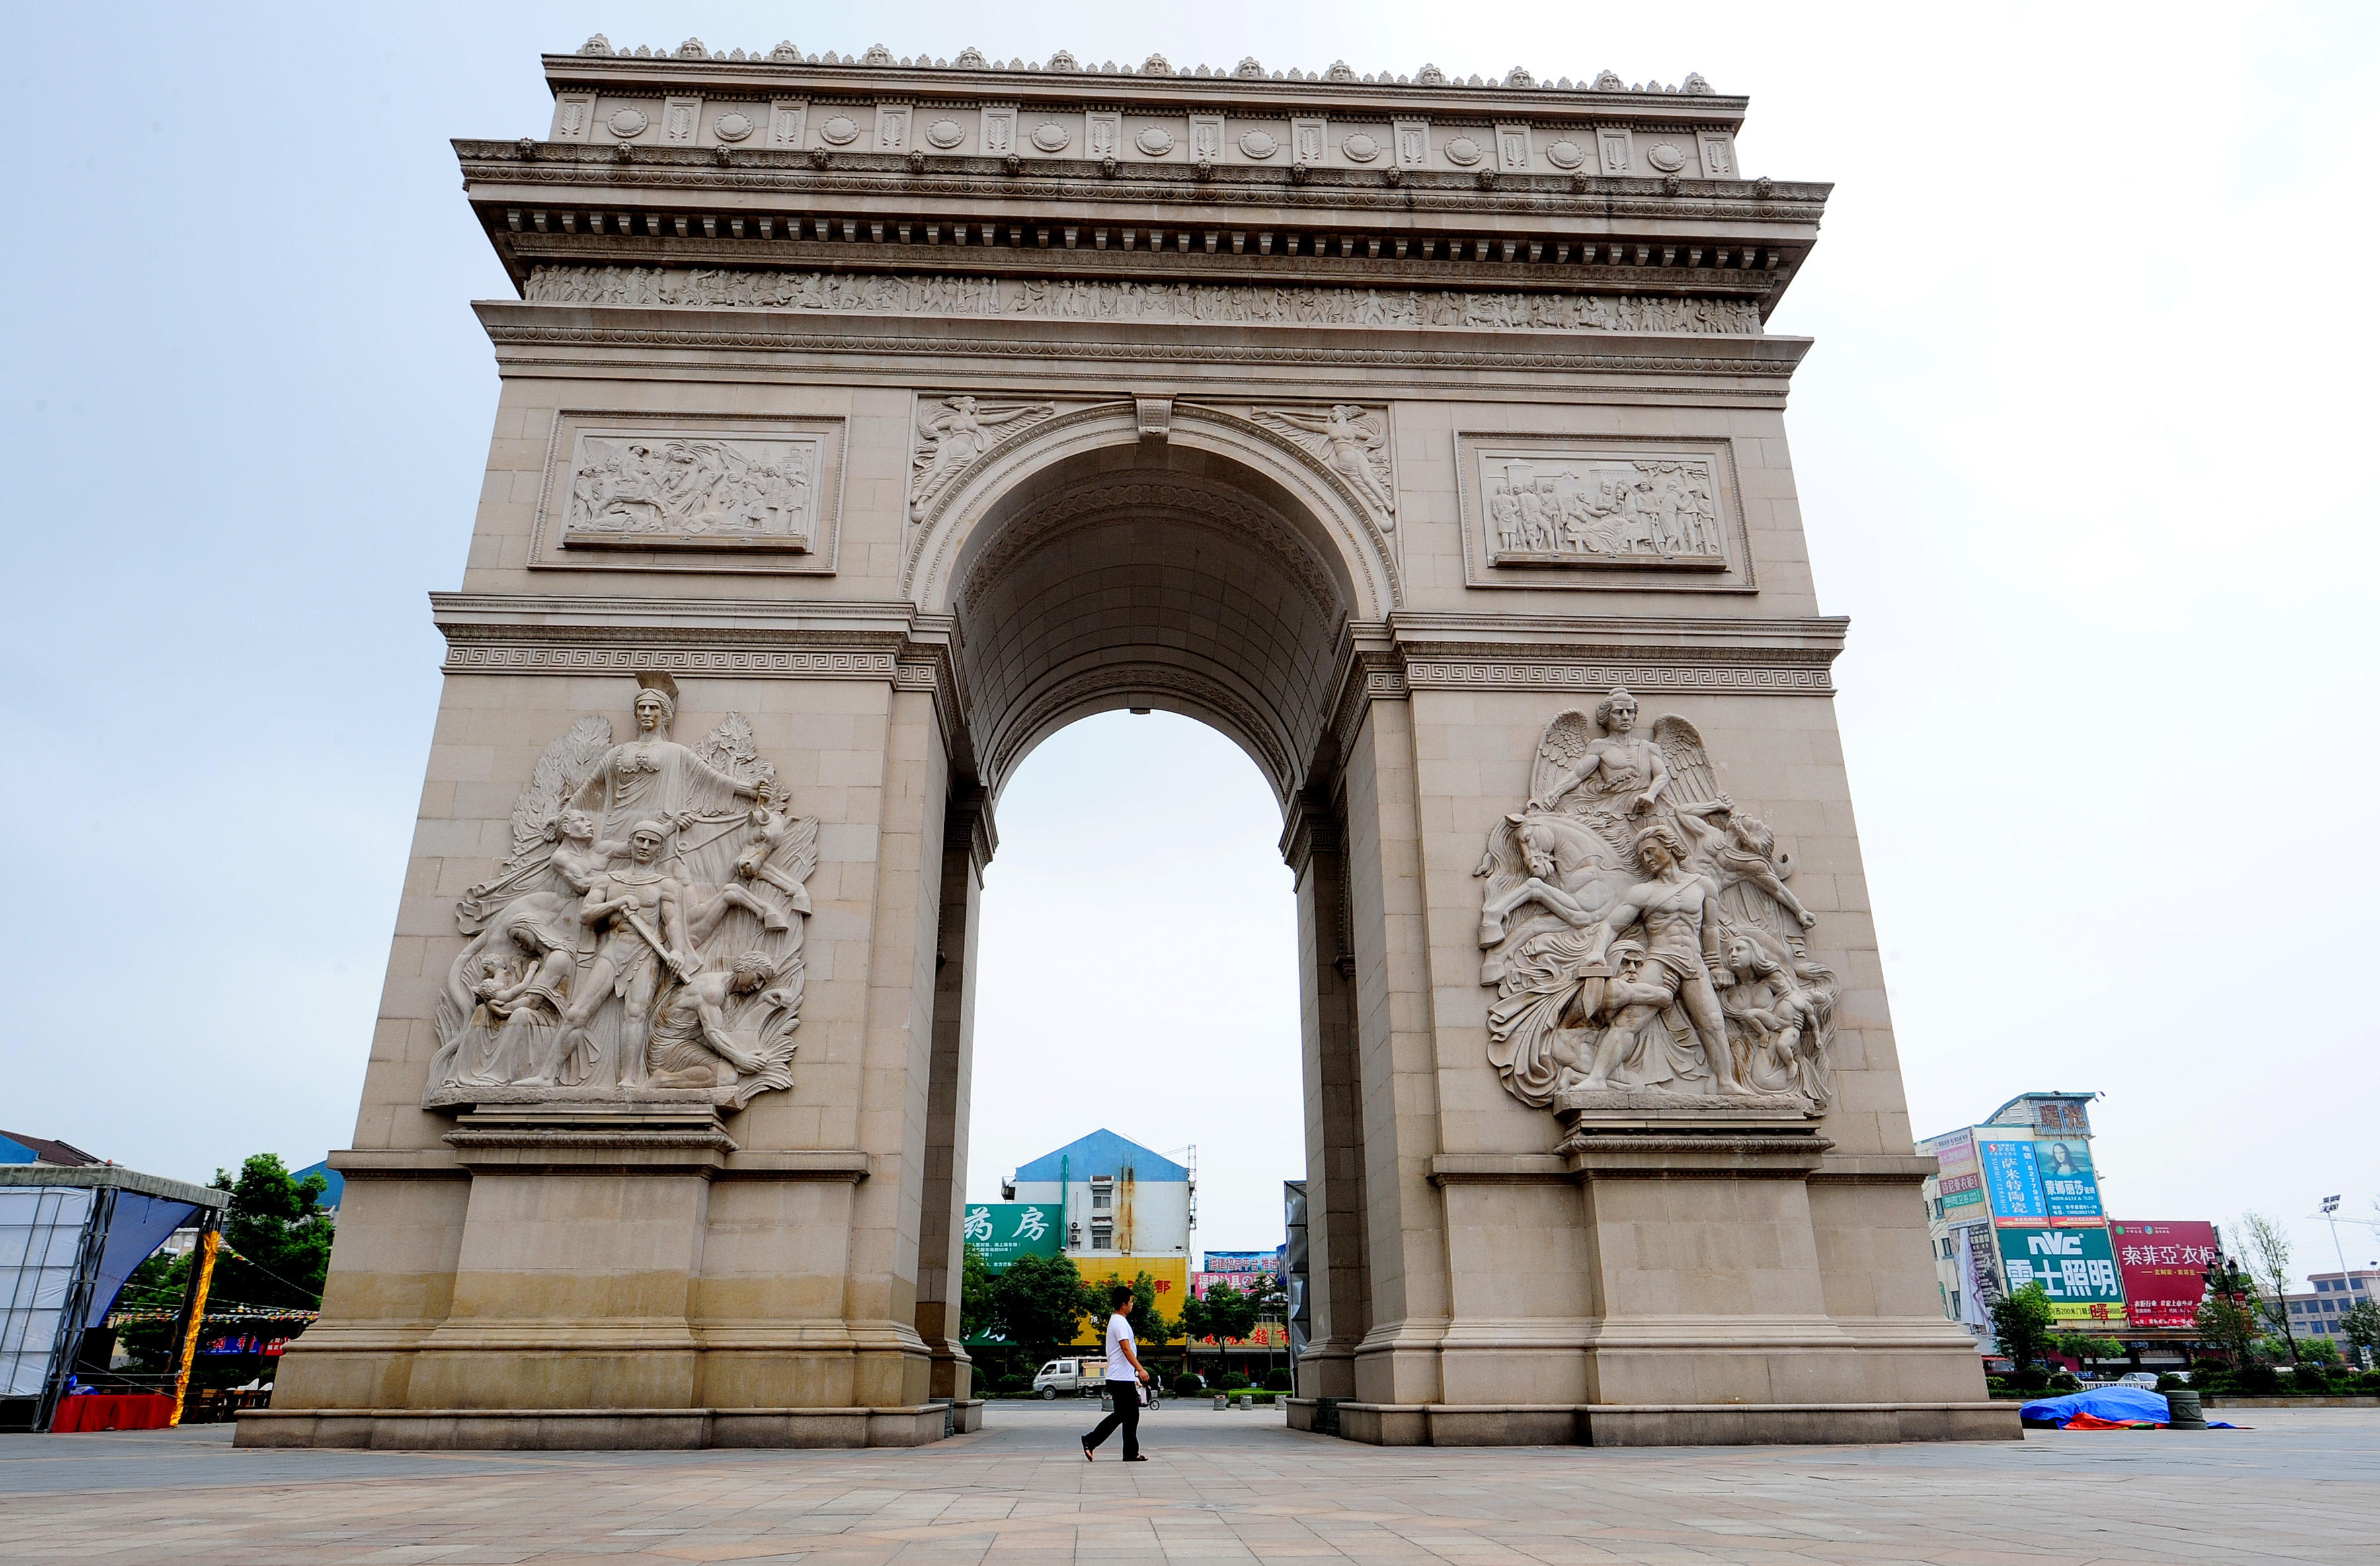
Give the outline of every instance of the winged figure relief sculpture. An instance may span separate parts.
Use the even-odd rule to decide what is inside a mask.
[[[1634,1102],[1718,1098],[1799,1106],[1809,1115],[1823,1113],[1835,1096],[1830,1064],[1838,979],[1807,954],[1805,935],[1817,922],[1789,885],[1793,864],[1771,828],[1718,788],[1707,750],[1690,720],[1665,714],[1644,734],[1634,696],[1616,688],[1593,711],[1559,714],[1541,737],[1525,807],[1495,825],[1475,875],[1482,880],[1482,982],[1498,990],[1489,1009],[1489,1058],[1511,1093],[1534,1107],[1587,1102],[1599,1094],[1634,1095]]]
[[[961,395],[944,398],[917,416],[910,498],[911,521],[924,521],[934,505],[964,473],[990,450],[1001,436],[994,433],[1008,425],[1025,426],[1054,416],[1057,408],[1051,403],[1002,403],[982,401],[971,396]]]
[[[811,906],[806,885],[818,862],[819,821],[788,811],[746,717],[731,713],[695,747],[670,739],[677,694],[667,676],[640,676],[631,739],[618,742],[611,719],[583,716],[545,748],[512,810],[513,851],[499,875],[467,890],[456,908],[466,944],[449,966],[432,1020],[439,1044],[423,1094],[424,1107],[588,1100],[698,1099],[739,1108],[761,1093],[789,1086],[806,976],[802,947]]]
[[[1318,408],[1275,407],[1255,410],[1257,422],[1293,442],[1347,483],[1375,514],[1384,531],[1393,529],[1396,508],[1386,416],[1350,403]]]

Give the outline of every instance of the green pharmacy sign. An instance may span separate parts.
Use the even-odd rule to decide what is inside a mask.
[[[983,1256],[996,1273],[1013,1261],[1023,1256],[1057,1256],[1062,1253],[1062,1213],[1056,1204],[978,1204],[965,1207],[964,1239]]]

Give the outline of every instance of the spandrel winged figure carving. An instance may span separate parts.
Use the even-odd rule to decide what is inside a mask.
[[[512,813],[515,851],[500,875],[471,888],[457,904],[458,928],[469,938],[451,964],[433,1016],[439,1045],[423,1097],[426,1107],[695,1095],[733,1108],[788,1084],[807,972],[801,951],[811,906],[806,884],[818,863],[819,822],[777,798],[775,768],[760,755],[749,720],[731,713],[692,748],[670,740],[676,690],[664,677],[647,677],[634,702],[635,738],[619,744],[609,719],[582,716],[544,750]]]
[[[913,457],[910,512],[912,521],[922,521],[941,495],[1001,438],[993,433],[1003,426],[1035,422],[1055,415],[1054,403],[993,403],[963,395],[944,398],[941,404],[921,413],[917,422],[918,442]]]
[[[1384,529],[1393,529],[1396,508],[1385,416],[1351,404],[1339,404],[1321,409],[1281,407],[1257,409],[1253,415],[1258,423],[1292,440],[1343,480],[1377,513]]]
[[[1489,1009],[1489,1059],[1518,1099],[1543,1108],[1560,1093],[1651,1092],[1663,1096],[1792,1099],[1815,1115],[1833,1100],[1830,1052],[1837,979],[1805,952],[1803,937],[1817,920],[1786,885],[1793,866],[1772,830],[1719,788],[1706,747],[1690,720],[1665,714],[1643,735],[1633,696],[1615,688],[1592,713],[1562,712],[1547,725],[1532,770],[1526,807],[1495,825],[1475,875],[1482,880],[1482,983],[1498,988]]]

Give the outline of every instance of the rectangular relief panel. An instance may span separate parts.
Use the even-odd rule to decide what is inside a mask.
[[[1750,590],[1755,583],[1731,446],[1727,440],[1657,439],[1463,432],[1456,436],[1458,487],[1463,516],[1466,583],[1473,587]]]
[[[841,419],[726,417],[564,410],[555,424],[528,563],[532,568],[831,574],[834,569],[843,475],[844,422]]]

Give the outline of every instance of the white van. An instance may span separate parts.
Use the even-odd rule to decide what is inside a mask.
[[[1044,1400],[1053,1400],[1062,1395],[1097,1396],[1104,1377],[1104,1358],[1054,1359],[1047,1363],[1035,1376],[1033,1386],[1034,1394]]]

